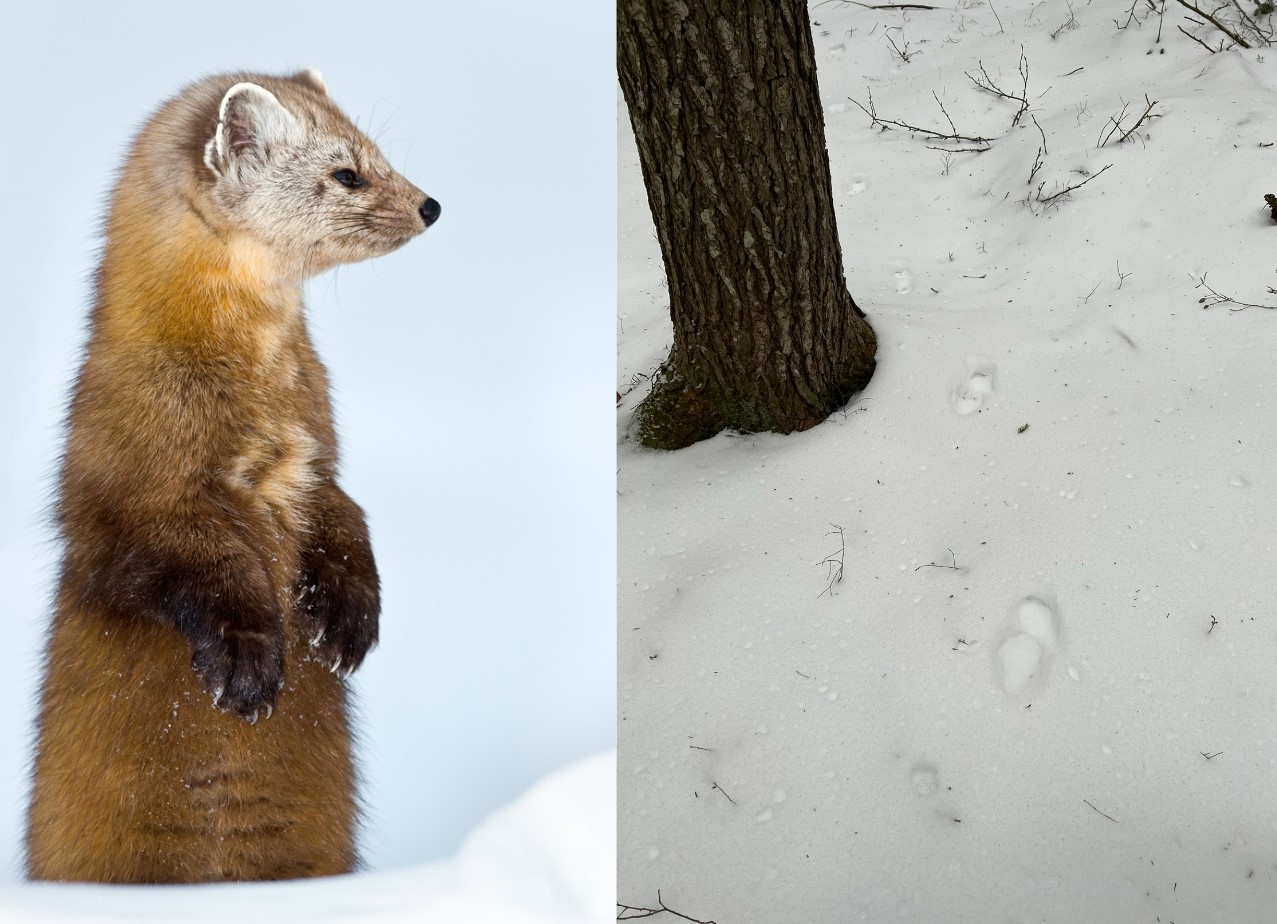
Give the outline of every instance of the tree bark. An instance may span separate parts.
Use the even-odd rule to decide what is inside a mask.
[[[809,21],[803,0],[618,0],[618,67],[667,274],[674,330],[674,344],[652,390],[637,409],[639,441],[654,448],[677,449],[724,430],[795,432],[815,426],[865,386],[874,370],[875,334],[847,290],[832,204],[832,192]]]

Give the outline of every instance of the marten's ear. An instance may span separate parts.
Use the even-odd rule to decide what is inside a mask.
[[[304,84],[317,91],[321,94],[327,96],[329,91],[321,73],[316,68],[308,68],[293,75],[293,79]]]
[[[299,123],[271,92],[253,83],[240,83],[228,89],[219,106],[219,121],[214,136],[205,147],[205,163],[216,174],[223,176],[263,165],[269,160],[272,152],[295,138],[299,132]]]

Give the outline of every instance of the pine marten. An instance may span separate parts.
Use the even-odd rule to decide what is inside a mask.
[[[337,450],[325,371],[307,334],[300,289],[303,280],[329,268],[394,251],[435,222],[441,207],[391,168],[380,151],[332,102],[318,71],[283,77],[236,73],[195,82],[159,109],[135,140],[111,198],[88,343],[71,402],[56,517],[63,552],[42,688],[26,846],[27,873],[32,879],[132,883],[275,879],[338,874],[356,868],[357,804],[345,682],[378,640],[379,582],[363,512],[337,484]]]

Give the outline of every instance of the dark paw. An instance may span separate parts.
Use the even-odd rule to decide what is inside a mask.
[[[336,555],[319,550],[311,555],[299,598],[299,608],[306,620],[312,658],[344,678],[348,677],[360,666],[366,655],[377,644],[380,607],[379,580],[371,555]]]
[[[231,711],[254,724],[260,715],[270,718],[277,694],[283,683],[283,633],[267,633],[227,628],[219,638],[207,641],[195,648],[192,658],[192,667],[206,690],[212,695],[214,706],[223,711]]]

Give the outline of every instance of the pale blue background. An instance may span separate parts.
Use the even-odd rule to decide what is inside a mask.
[[[219,70],[319,68],[337,102],[379,137],[392,163],[443,204],[441,222],[398,254],[319,278],[308,289],[312,329],[332,373],[349,491],[368,511],[384,585],[382,643],[358,676],[373,866],[392,867],[447,855],[478,820],[555,766],[614,745],[614,498],[615,106],[613,9],[606,3],[356,3],[7,3],[0,41],[2,215],[0,321],[0,620],[7,669],[0,679],[0,876],[16,877],[39,650],[56,557],[45,521],[64,403],[77,364],[106,195],[136,126],[184,82]]]

